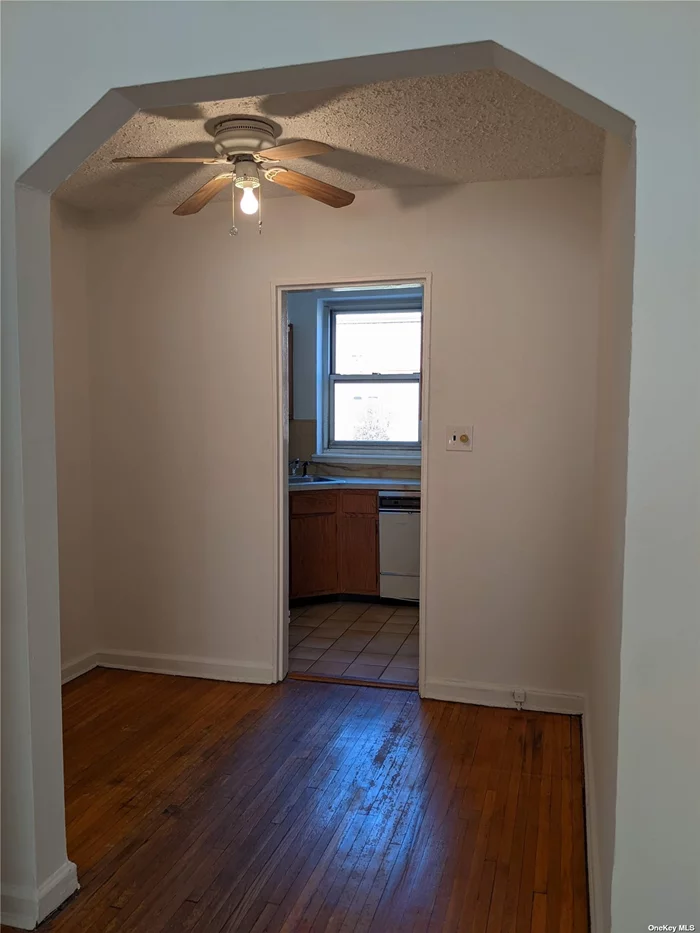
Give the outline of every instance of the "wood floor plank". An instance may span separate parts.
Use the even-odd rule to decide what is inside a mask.
[[[548,864],[546,879],[547,901],[546,924],[547,933],[560,933],[561,889],[562,814],[562,778],[560,730],[558,720],[553,719],[550,731],[550,740],[552,744],[552,781],[550,801],[549,841],[547,860]]]
[[[550,773],[546,773],[541,776],[540,791],[538,827],[537,846],[535,856],[535,869],[533,887],[535,892],[545,894],[547,890],[547,876],[549,844],[549,835],[551,804],[551,794],[552,778]]]
[[[515,933],[529,933],[531,922],[533,895],[535,887],[536,857],[540,826],[539,824],[542,776],[534,773],[530,777],[530,785],[527,809],[527,818],[517,910],[517,915],[515,925],[510,922],[510,928],[515,930]]]
[[[532,918],[531,922],[530,933],[546,933],[547,923],[546,919],[547,913],[547,895],[537,892],[533,896]]]
[[[520,787],[522,779],[522,762],[526,723],[523,716],[516,721],[512,736],[512,746],[506,802],[500,836],[494,853],[496,857],[496,868],[487,928],[487,933],[500,933],[504,915],[511,861],[511,854],[520,799]],[[487,849],[487,859],[490,854]]]
[[[78,862],[80,894],[40,928],[51,933],[331,933],[582,933],[588,929],[584,801],[579,721],[572,717],[420,700],[415,692],[297,681],[271,686],[224,683],[97,668],[64,687],[67,834],[69,855]]]

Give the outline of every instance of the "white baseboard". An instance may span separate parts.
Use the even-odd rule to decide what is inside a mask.
[[[600,887],[600,870],[599,851],[597,831],[597,817],[594,775],[592,764],[592,743],[589,728],[589,717],[585,709],[582,721],[584,778],[585,786],[586,827],[586,836],[590,921],[590,933],[604,933]]]
[[[36,927],[38,920],[38,899],[31,890],[12,885],[3,884],[0,899],[0,924],[23,930],[32,930]]]
[[[91,652],[71,661],[67,662],[62,665],[62,683],[65,684],[72,680],[93,669],[97,664],[97,653]]]
[[[264,684],[272,684],[274,680],[272,668],[245,662],[233,662],[208,658],[114,650],[100,651],[95,656],[95,666],[209,679],[225,681]]]
[[[65,684],[98,666],[103,667],[228,681],[267,684],[274,682],[271,669],[244,662],[230,662],[206,658],[115,650],[89,653],[62,666],[62,683]]]
[[[3,885],[0,903],[0,922],[5,925],[25,930],[32,930],[59,907],[66,900],[79,889],[76,865],[68,860],[36,889],[25,886]]]
[[[583,696],[494,684],[488,684],[453,680],[427,679],[421,695],[428,698],[506,708],[517,708],[513,698],[513,691],[517,689],[525,689],[526,697],[524,708],[537,711],[581,715],[584,711],[584,700]]]
[[[69,897],[79,889],[76,864],[68,860],[56,872],[39,887],[38,896],[38,921],[41,922],[52,913]]]

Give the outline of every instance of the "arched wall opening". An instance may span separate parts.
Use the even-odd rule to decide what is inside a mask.
[[[50,191],[88,154],[137,108],[217,98],[216,80],[225,81],[228,95],[233,82],[240,80],[235,93],[271,93],[294,85],[306,89],[409,73],[416,68],[444,70],[444,51],[435,50],[308,66],[254,75],[240,75],[112,92],[21,179],[17,199],[18,263],[20,274],[20,375],[22,382],[22,420],[25,427],[24,456],[25,520],[36,532],[42,527],[44,534],[27,534],[27,565],[42,572],[28,575],[28,675],[34,690],[41,678],[41,695],[36,694],[32,712],[38,716],[43,704],[53,705],[54,713],[35,722],[25,752],[32,761],[36,780],[46,780],[45,813],[35,811],[44,837],[35,836],[35,874],[38,889],[44,884],[44,900],[36,899],[38,917],[64,896],[73,881],[61,840],[60,719],[58,712],[58,607],[55,524],[46,529],[45,516],[55,514],[55,477],[52,427],[53,406],[51,321],[51,297],[47,279],[50,248]],[[624,529],[624,479],[626,471],[626,435],[620,432],[626,416],[629,363],[629,313],[631,309],[631,248],[634,175],[629,173],[631,122],[594,99],[489,42],[451,50],[454,67],[463,70],[493,64],[552,94],[610,131],[608,178],[611,270],[623,269],[621,261],[629,263],[619,277],[611,271],[608,297],[601,299],[608,308],[622,313],[604,373],[605,379],[616,380],[615,420],[611,415],[605,439],[600,438],[600,501],[611,495],[616,512],[608,529],[615,543],[616,567],[611,575],[607,559],[600,566],[608,581],[601,599],[617,624],[622,580],[621,552]],[[604,730],[615,717],[610,704],[616,702],[615,669],[619,664],[612,656],[608,680],[611,691],[604,721],[599,716],[598,728]],[[612,850],[608,839],[606,852],[601,904],[609,902],[609,876],[612,869]],[[614,814],[615,768],[606,767],[607,826],[611,801]],[[616,739],[604,738],[607,751],[616,750]],[[49,893],[44,881],[59,878]],[[615,490],[610,493],[607,482],[614,474]],[[607,395],[601,394],[601,403],[608,413]],[[591,734],[590,747],[603,740]],[[21,837],[24,828],[17,819],[16,832]],[[322,70],[336,68],[330,79]],[[594,814],[591,828],[595,832],[598,819]],[[620,144],[615,138],[618,133],[627,142]],[[43,426],[33,433],[29,425]],[[602,639],[601,650],[610,648]]]

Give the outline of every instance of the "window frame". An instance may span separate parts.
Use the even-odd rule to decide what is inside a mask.
[[[423,297],[382,298],[362,299],[353,298],[326,300],[322,302],[323,351],[322,370],[323,414],[322,455],[339,457],[345,455],[358,458],[362,455],[373,458],[380,457],[384,459],[414,459],[420,456],[421,449],[422,351],[423,327]],[[421,368],[417,373],[405,374],[335,374],[336,322],[338,314],[349,313],[399,313],[408,311],[421,313]],[[376,383],[417,383],[419,389],[418,440],[414,442],[384,441],[333,441],[335,414],[335,385],[341,383]]]

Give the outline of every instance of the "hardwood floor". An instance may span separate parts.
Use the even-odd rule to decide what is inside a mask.
[[[41,927],[54,933],[217,933],[279,931],[514,933],[583,933],[588,930],[580,730],[578,718],[420,700],[413,692],[291,681],[275,686],[256,686],[98,669],[67,685],[64,695],[65,757],[69,856],[77,862],[82,890],[72,903]]]

